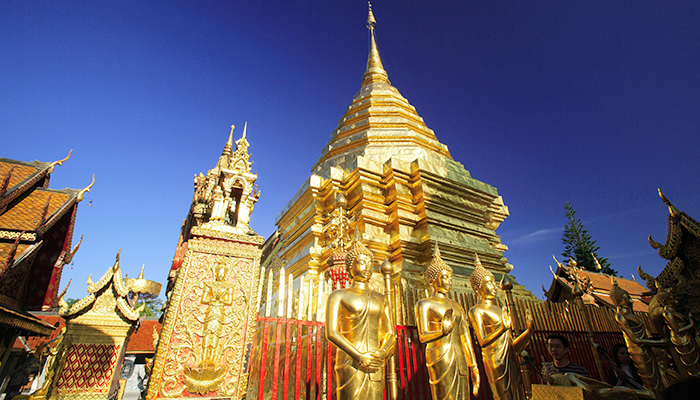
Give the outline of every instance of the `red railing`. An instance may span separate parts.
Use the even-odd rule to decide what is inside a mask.
[[[282,400],[336,400],[334,366],[335,346],[327,341],[325,335],[325,324],[321,322],[269,317],[258,317],[255,344],[250,356],[247,399]],[[400,400],[430,400],[431,396],[423,346],[419,341],[416,326],[396,326],[397,347],[395,352]],[[594,379],[608,380],[606,376],[600,377],[586,331],[554,331],[534,330],[528,350],[537,364],[537,368],[529,367],[531,383],[541,383],[538,372],[542,358],[551,361],[546,348],[546,337],[554,333],[562,334],[570,340],[570,359],[586,368]],[[481,350],[473,337],[474,350],[481,374],[481,386],[477,400],[491,399],[491,392],[481,360]],[[623,340],[620,332],[595,332],[594,341],[606,349],[611,349],[615,344]],[[603,359],[606,372],[611,366],[610,362]]]

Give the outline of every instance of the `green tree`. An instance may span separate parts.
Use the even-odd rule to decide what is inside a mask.
[[[592,239],[587,230],[580,220],[576,218],[576,212],[569,202],[565,202],[565,214],[568,220],[563,232],[562,243],[566,246],[561,256],[576,260],[580,268],[596,272],[600,272],[611,275],[616,275],[618,272],[611,268],[610,264],[607,258],[603,258],[598,255],[599,246],[596,245],[596,241]],[[595,261],[596,257],[602,269],[599,271]]]
[[[81,300],[82,299],[69,298],[65,300],[69,307],[70,307],[74,304]]]
[[[159,298],[147,298],[140,301],[145,301],[146,305],[144,309],[141,314],[146,317],[159,317],[161,314],[161,309],[163,305],[163,301]],[[140,302],[134,305],[134,309],[140,307],[141,304]]]

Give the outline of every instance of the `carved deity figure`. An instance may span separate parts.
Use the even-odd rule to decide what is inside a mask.
[[[469,310],[469,317],[479,343],[482,349],[482,357],[486,373],[492,392],[493,398],[497,400],[516,399],[526,399],[518,355],[528,344],[531,336],[532,318],[528,310],[527,317],[527,329],[517,337],[513,339],[511,317],[507,310],[502,310],[496,302],[497,288],[493,274],[482,267],[480,260],[476,254],[475,267],[470,277],[470,284],[478,296],[480,302]]]
[[[202,359],[201,365],[210,366],[215,364],[216,358],[216,351],[223,326],[225,317],[225,307],[231,305],[233,301],[233,286],[226,282],[227,270],[225,265],[219,263],[215,268],[216,280],[212,282],[206,282],[201,302],[208,305],[205,313],[202,346],[203,346]]]
[[[478,394],[480,383],[480,377],[472,345],[470,333],[466,316],[460,304],[447,297],[452,285],[453,270],[441,259],[437,244],[432,261],[425,274],[427,283],[433,288],[433,295],[418,302],[415,307],[420,341],[425,344],[426,348],[425,358],[430,380],[432,400],[457,399],[469,399],[469,375],[471,370],[474,397]]]
[[[650,338],[647,330],[641,319],[633,313],[633,306],[629,293],[619,287],[616,281],[611,277],[613,286],[610,292],[610,298],[617,307],[617,311],[615,317],[622,331],[631,358],[646,389],[658,393],[666,386],[662,380],[660,367],[652,351],[652,346],[668,346],[669,342],[667,338],[654,339]]]
[[[396,342],[387,299],[382,294],[369,289],[369,281],[372,275],[372,253],[357,240],[348,252],[345,262],[348,273],[353,281],[353,286],[331,292],[327,302],[326,323],[326,338],[337,346],[335,368],[338,399],[382,400],[385,382],[385,361],[393,354]]]
[[[226,365],[218,365],[217,349],[225,322],[225,308],[233,303],[234,286],[226,281],[227,267],[222,263],[217,263],[215,267],[215,281],[205,282],[201,303],[207,305],[203,322],[202,343],[202,351],[199,365],[187,365],[184,370],[185,374],[184,382],[189,392],[202,394],[217,390],[226,373]]]

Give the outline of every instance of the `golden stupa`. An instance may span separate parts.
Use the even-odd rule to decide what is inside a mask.
[[[424,289],[423,272],[430,262],[433,247],[439,241],[443,259],[455,270],[454,292],[471,292],[467,279],[474,264],[474,255],[478,254],[484,267],[494,273],[498,279],[513,268],[502,254],[507,249],[494,230],[510,214],[496,188],[473,178],[463,165],[453,159],[447,148],[426,125],[415,109],[390,82],[381,60],[375,38],[376,21],[370,8],[367,21],[370,43],[369,55],[360,90],[355,95],[314,165],[310,176],[276,218],[280,250],[274,265],[286,265],[286,272],[298,277],[306,274],[321,275],[329,269],[335,249],[327,228],[337,207],[336,198],[340,195],[347,199],[347,209],[352,217],[351,229],[360,233],[377,260],[389,259],[400,272],[396,280],[404,292]],[[532,296],[523,286],[516,283],[513,291],[516,296]]]

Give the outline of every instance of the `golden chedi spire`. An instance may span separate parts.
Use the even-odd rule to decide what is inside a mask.
[[[370,49],[368,58],[366,71],[363,77],[362,87],[363,87],[369,84],[381,82],[389,84],[388,76],[382,64],[377,47],[375,37],[374,30],[376,25],[376,21],[372,11],[371,4],[369,6],[367,21],[367,27],[370,32]]]
[[[331,167],[349,168],[353,166],[359,156],[381,164],[392,158],[397,158],[409,163],[417,159],[433,160],[439,164],[452,159],[446,146],[438,141],[433,131],[429,129],[413,107],[390,82],[381,60],[375,37],[376,20],[370,4],[366,24],[370,35],[369,53],[361,87],[339,122],[338,127],[332,132],[330,140],[323,150],[322,156],[313,167],[313,173],[325,176]]]

